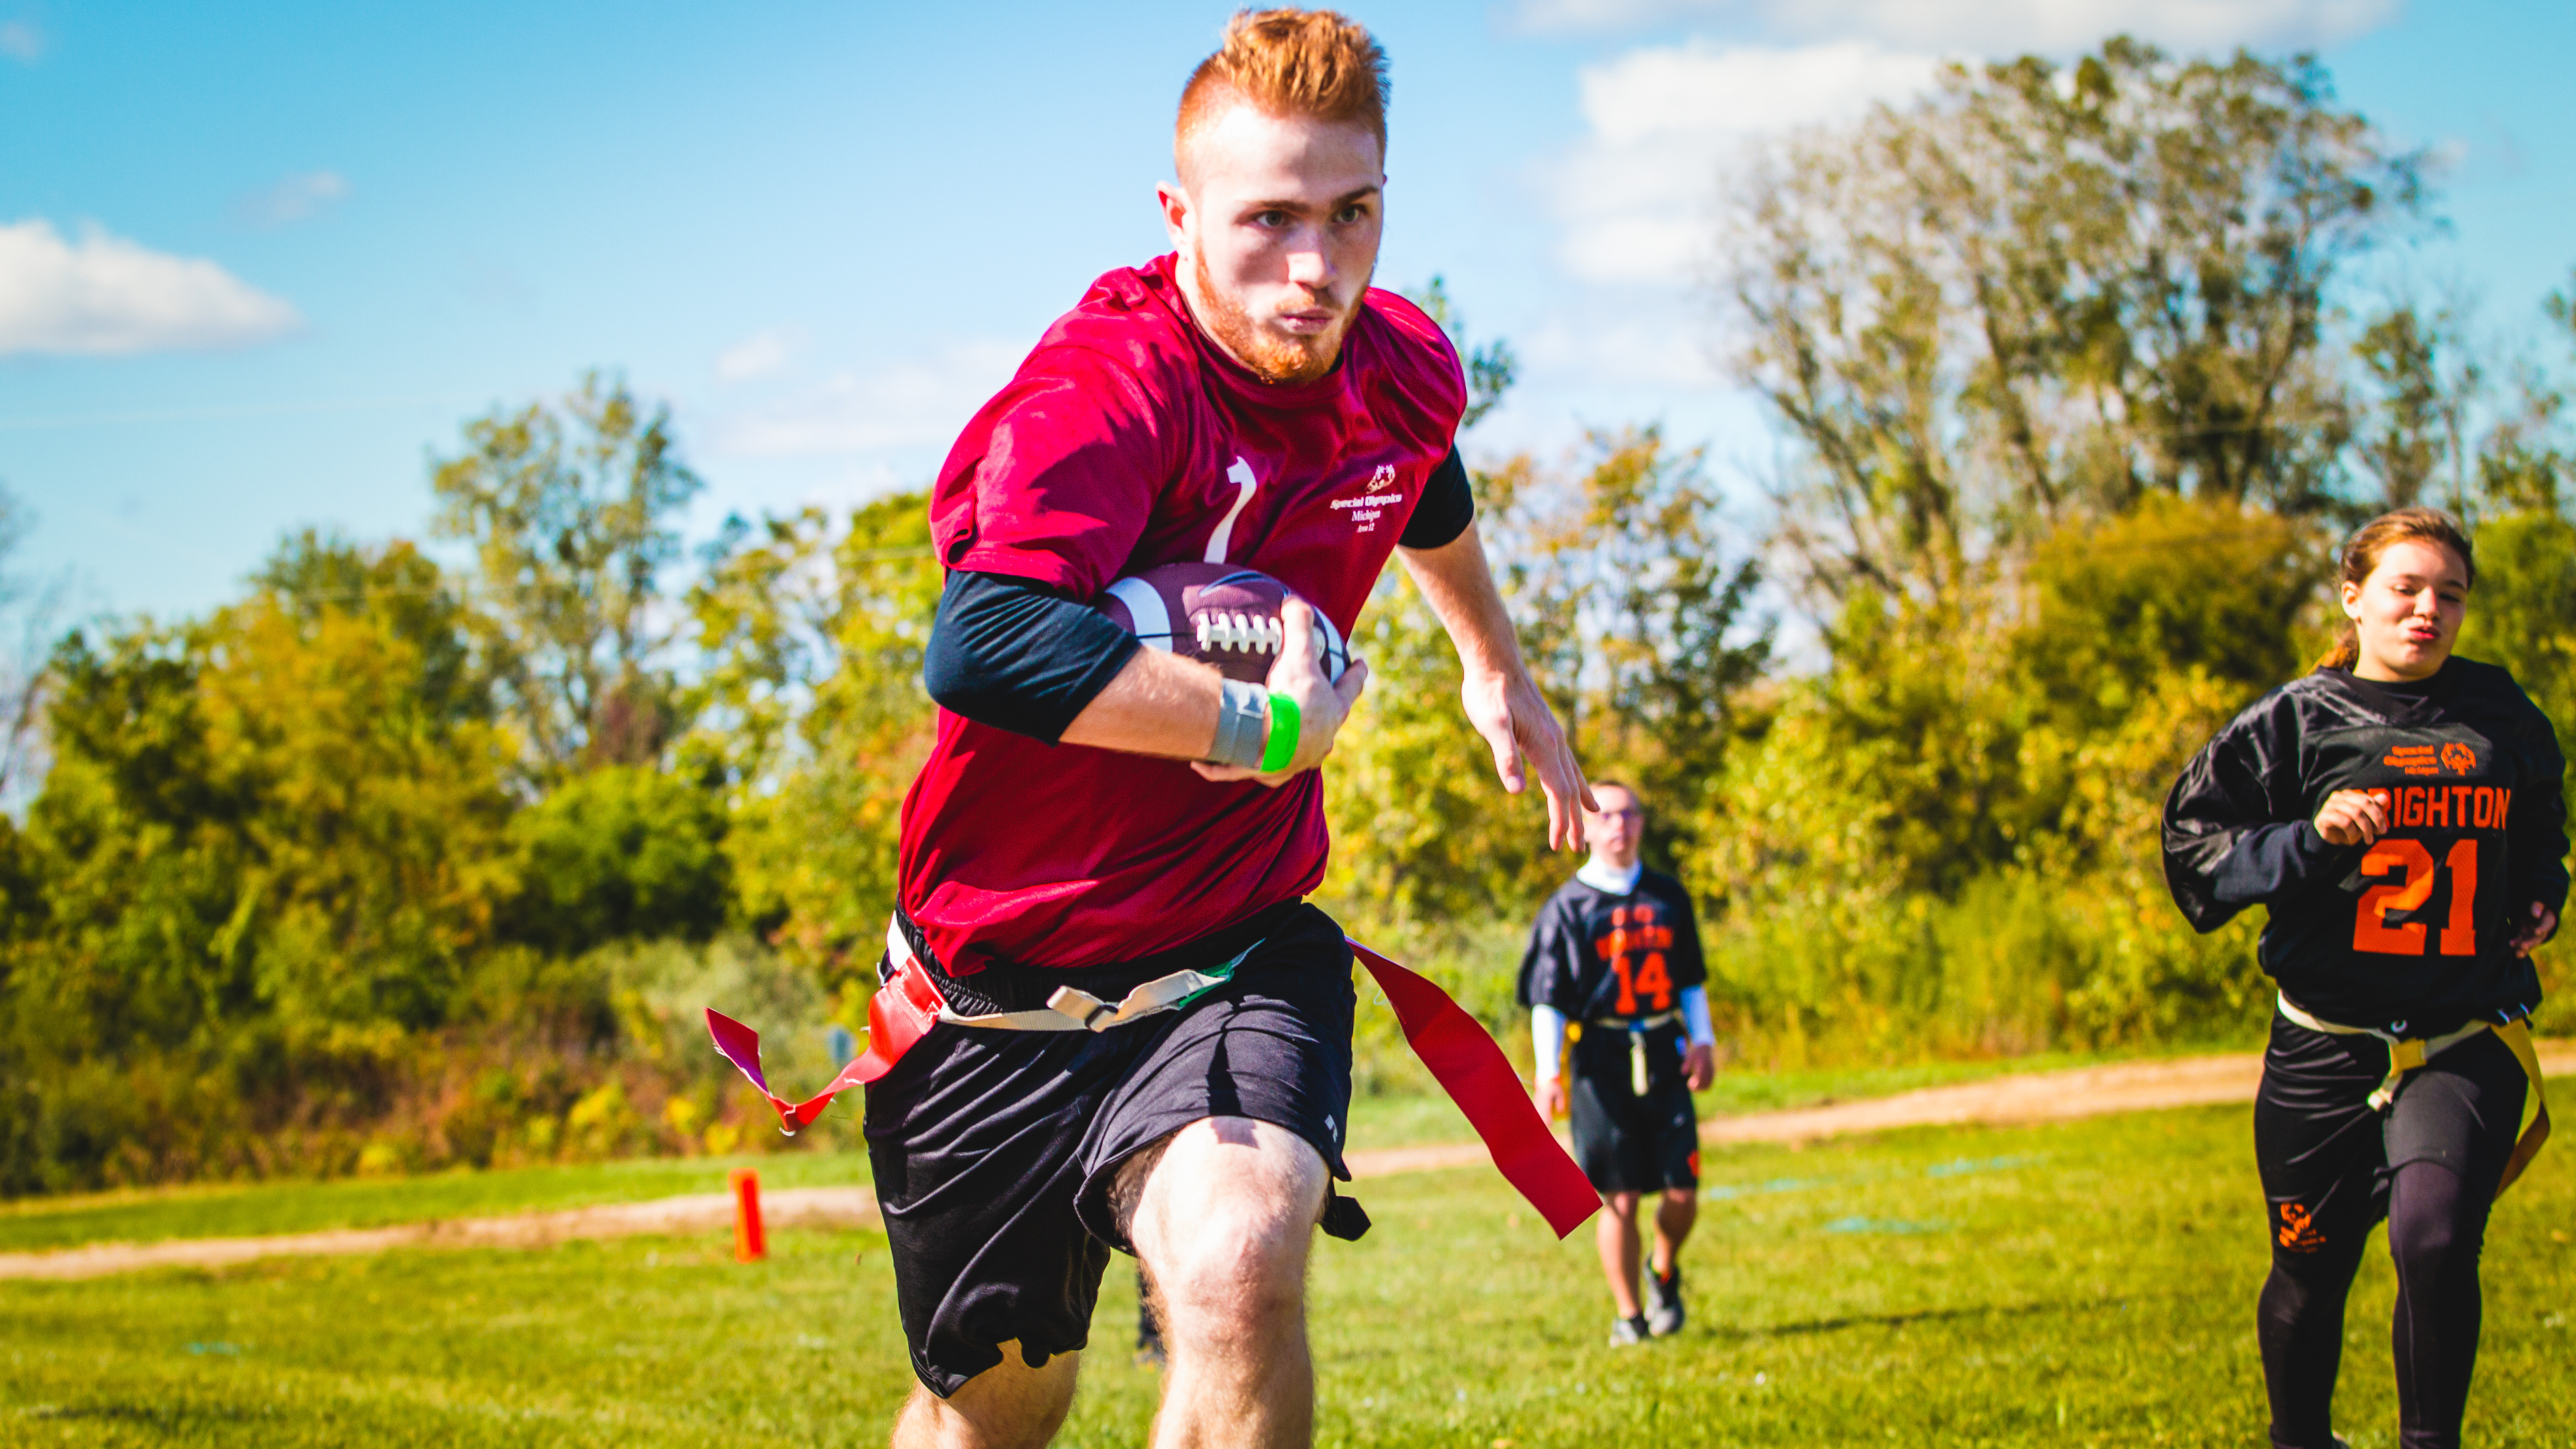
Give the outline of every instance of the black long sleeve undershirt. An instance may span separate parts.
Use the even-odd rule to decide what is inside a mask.
[[[924,685],[939,706],[979,723],[1052,743],[1125,666],[1141,643],[1090,606],[1030,580],[1007,575],[956,570],[948,576],[924,659]],[[1398,543],[1409,549],[1439,548],[1459,538],[1474,519],[1474,499],[1464,464],[1454,448],[1431,475]]]
[[[1142,644],[1100,612],[1024,578],[958,570],[949,574],[924,656],[924,684],[934,700],[944,708],[979,723],[1053,743],[1090,702],[1115,678]]]

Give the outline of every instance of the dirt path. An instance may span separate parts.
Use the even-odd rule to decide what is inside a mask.
[[[2014,1075],[1867,1100],[1718,1118],[1703,1124],[1702,1139],[1714,1143],[1784,1142],[1918,1126],[2022,1124],[2132,1111],[2250,1101],[2260,1074],[2260,1058],[2252,1053],[2117,1064],[2057,1072]],[[734,1210],[731,1194],[704,1194],[552,1212],[260,1237],[177,1240],[149,1244],[103,1243],[40,1253],[0,1253],[0,1279],[80,1279],[164,1266],[223,1267],[269,1256],[364,1254],[400,1247],[540,1247],[574,1238],[699,1234],[731,1227]],[[786,1189],[762,1195],[765,1221],[773,1227],[878,1227],[875,1196],[865,1187]],[[1355,1179],[1475,1166],[1488,1160],[1482,1145],[1473,1142],[1351,1152],[1346,1159]],[[2576,1076],[2576,1040],[2539,1043],[2543,1075],[2563,1081]]]
[[[1702,1124],[1701,1139],[1711,1143],[1785,1142],[1919,1126],[2022,1124],[2123,1112],[2251,1101],[2260,1077],[2260,1055],[2247,1053],[2135,1062],[2053,1072],[2013,1075],[1871,1099],[1716,1118]],[[1481,1144],[1465,1143],[1352,1152],[1346,1160],[1355,1178],[1470,1166],[1486,1161]],[[2576,1074],[2576,1039],[2538,1042],[2543,1077],[2563,1080]]]
[[[163,1266],[226,1267],[269,1256],[369,1254],[397,1247],[541,1247],[576,1238],[607,1238],[646,1234],[686,1235],[731,1229],[735,1202],[729,1192],[595,1206],[562,1211],[272,1236],[173,1240],[147,1244],[108,1242],[45,1252],[0,1253],[0,1279],[82,1279]],[[762,1194],[763,1220],[770,1227],[876,1227],[879,1222],[874,1194],[866,1187],[784,1189]]]

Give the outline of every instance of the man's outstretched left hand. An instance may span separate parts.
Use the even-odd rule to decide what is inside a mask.
[[[1467,716],[1492,749],[1498,774],[1507,793],[1522,794],[1534,772],[1548,804],[1550,848],[1572,850],[1584,844],[1579,810],[1598,810],[1598,805],[1551,709],[1525,671],[1511,674],[1471,672],[1461,692]]]

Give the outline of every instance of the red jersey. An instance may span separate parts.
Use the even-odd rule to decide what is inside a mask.
[[[1369,290],[1330,375],[1308,384],[1267,385],[1227,355],[1191,319],[1169,257],[1105,275],[1046,334],[1007,387],[976,414],[941,467],[929,511],[944,566],[1030,579],[1088,600],[1117,578],[1168,562],[1200,559],[1244,564],[1284,581],[1349,635],[1428,479],[1447,456],[1467,398],[1458,358],[1437,324],[1395,294]],[[996,961],[1073,969],[1139,959],[1198,939],[1319,884],[1330,847],[1317,772],[1280,787],[1204,781],[1184,763],[1028,738],[941,711],[935,747],[904,802],[897,897],[946,971],[968,975]]]

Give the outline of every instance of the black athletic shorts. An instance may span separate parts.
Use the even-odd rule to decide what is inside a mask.
[[[2510,1048],[2491,1031],[2455,1044],[2406,1076],[2386,1114],[2367,1103],[2389,1070],[2389,1047],[2375,1036],[2321,1033],[2275,1014],[2253,1118],[2258,1166],[2270,1209],[2269,1229],[2276,1249],[2298,1254],[2356,1242],[2387,1215],[2391,1179],[2397,1167],[2428,1160],[2450,1166],[2481,1196],[2490,1196],[2516,1139],[2528,1081]]]
[[[1573,1045],[1569,1103],[1575,1157],[1595,1190],[1604,1193],[1697,1188],[1699,1161],[1696,1113],[1683,1068],[1686,1037],[1679,1023],[1647,1031],[1648,1091],[1642,1098],[1634,1092],[1630,1033],[1622,1029],[1587,1024]]]
[[[989,970],[961,980],[937,979],[960,1014],[1032,1008],[1057,986],[1075,985],[1113,1003],[1136,983],[1182,969],[1212,967],[1251,947],[1229,982],[1178,1010],[1100,1032],[1042,1033],[936,1026],[867,1091],[864,1130],[895,1269],[900,1312],[918,1379],[943,1398],[1001,1360],[1000,1344],[1016,1340],[1029,1366],[1083,1347],[1110,1250],[1127,1249],[1108,1198],[1118,1166],[1135,1153],[1202,1118],[1245,1117],[1286,1127],[1314,1145],[1336,1178],[1348,1180],[1341,1155],[1351,1089],[1352,957],[1339,927],[1319,909],[1290,902],[1184,949],[1131,965],[1086,972]],[[1327,1227],[1352,1237],[1355,1205],[1342,1199]]]

